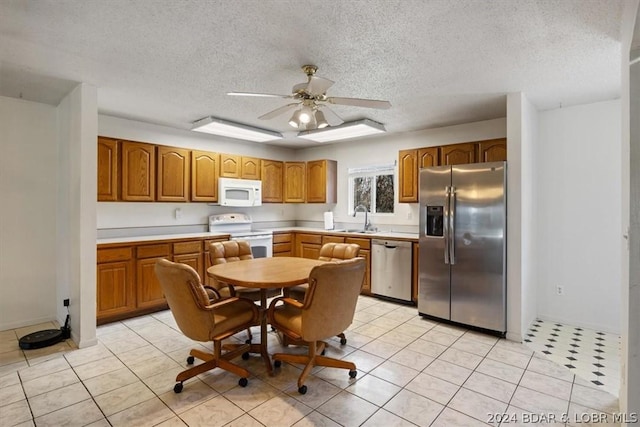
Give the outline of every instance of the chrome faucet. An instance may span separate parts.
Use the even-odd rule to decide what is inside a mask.
[[[363,231],[367,231],[370,227],[370,224],[368,220],[368,211],[367,207],[361,204],[359,205],[358,205],[354,208],[353,217],[356,217],[356,212],[361,211],[365,213],[364,222],[364,226]]]

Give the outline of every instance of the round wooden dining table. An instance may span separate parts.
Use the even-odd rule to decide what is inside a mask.
[[[252,344],[250,352],[260,353],[266,364],[268,372],[272,374],[272,367],[267,348],[267,321],[266,317],[267,303],[267,289],[284,288],[307,283],[310,272],[314,267],[325,263],[326,261],[295,257],[270,257],[266,258],[257,258],[219,264],[207,268],[207,275],[219,281],[235,286],[242,286],[252,288],[259,288],[261,297],[260,305],[262,314],[261,319],[261,333],[260,344]]]

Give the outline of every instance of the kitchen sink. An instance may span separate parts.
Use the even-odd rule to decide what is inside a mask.
[[[374,234],[379,232],[377,231],[370,230],[354,229],[340,229],[336,230],[333,230],[334,232],[347,233],[368,234]]]

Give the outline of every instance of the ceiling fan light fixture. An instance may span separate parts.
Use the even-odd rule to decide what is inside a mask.
[[[299,118],[300,123],[307,124],[308,124],[312,121],[313,117],[313,111],[310,107],[306,106],[303,106],[299,111],[298,120]]]
[[[266,142],[284,138],[281,133],[254,127],[209,116],[193,122],[191,130],[206,133],[232,138],[249,141],[258,142]]]
[[[340,140],[356,138],[378,134],[386,132],[385,127],[381,124],[368,119],[345,123],[339,126],[333,126],[327,129],[323,129],[311,130],[299,132],[297,136],[300,138],[306,139],[317,142],[330,142]]]
[[[300,127],[301,122],[299,117],[300,115],[300,110],[298,110],[294,112],[292,116],[289,120],[289,125],[297,129]]]
[[[317,110],[315,114],[316,126],[316,128],[321,129],[325,128],[329,126],[329,124],[327,121],[323,112],[319,110]]]

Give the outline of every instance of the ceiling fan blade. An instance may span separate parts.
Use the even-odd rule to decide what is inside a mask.
[[[300,104],[298,103],[292,103],[285,105],[269,112],[259,117],[258,118],[258,119],[265,120],[271,119],[279,115],[284,113],[289,110],[294,108]]]
[[[323,94],[335,83],[328,79],[320,77],[314,76],[310,76],[309,81],[306,87],[306,91],[311,94]]]
[[[290,98],[293,96],[291,95],[285,95],[273,94],[261,93],[239,92],[228,92],[227,95],[234,96],[260,97],[279,98]]]
[[[328,106],[324,105],[319,105],[318,107],[324,112],[328,122],[332,125],[335,126],[343,123],[345,121],[331,109]]]
[[[345,105],[361,107],[369,108],[384,109],[388,109],[391,107],[391,103],[388,101],[365,99],[355,98],[333,97],[326,98],[326,102],[333,104],[340,105]]]

